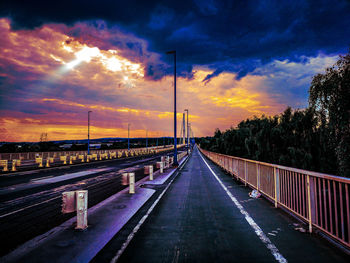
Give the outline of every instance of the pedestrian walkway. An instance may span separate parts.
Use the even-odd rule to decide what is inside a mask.
[[[346,262],[350,259],[344,254],[333,247],[329,243],[318,236],[300,232],[295,230],[296,221],[279,209],[274,208],[270,203],[263,199],[252,199],[248,197],[249,189],[233,181],[231,177],[223,172],[200,154],[196,147],[191,158],[178,175],[162,199],[136,234],[117,262],[244,262]],[[119,248],[107,246],[104,250],[108,253],[113,250],[118,253]],[[98,259],[107,259],[100,255],[105,251],[101,251]]]

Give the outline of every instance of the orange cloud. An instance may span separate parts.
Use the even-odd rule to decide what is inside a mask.
[[[109,45],[106,49],[99,47],[109,34],[100,34],[101,40],[81,37],[75,38],[66,33],[78,27],[83,31],[95,30],[86,25],[79,24],[70,28],[63,25],[49,24],[33,30],[23,30],[15,31],[11,29],[9,19],[0,19],[1,52],[0,57],[1,76],[6,80],[2,99],[8,104],[0,105],[0,122],[3,128],[0,136],[0,140],[23,141],[38,141],[42,132],[48,133],[51,140],[72,139],[81,139],[86,137],[87,111],[92,109],[92,138],[105,137],[125,137],[127,133],[127,124],[132,123],[132,137],[144,136],[147,128],[150,136],[171,136],[173,131],[173,79],[170,75],[155,81],[145,77],[143,61],[149,56],[158,56],[152,53],[142,58],[128,57],[127,51]],[[182,119],[182,113],[185,108],[189,109],[192,128],[197,136],[211,135],[216,128],[225,129],[236,125],[240,121],[253,115],[265,114],[270,115],[278,113],[285,107],[269,95],[265,81],[265,77],[249,75],[237,81],[234,73],[222,73],[206,84],[202,80],[213,71],[205,67],[195,65],[192,79],[178,77],[177,110],[178,130],[180,130]],[[113,37],[127,38],[131,36],[117,33]]]

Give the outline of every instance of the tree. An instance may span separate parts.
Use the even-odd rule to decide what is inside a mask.
[[[337,157],[338,174],[346,177],[350,177],[350,53],[341,57],[333,67],[327,68],[325,73],[314,76],[309,91],[310,96],[309,101],[310,106],[317,112],[319,125],[326,134],[322,134],[330,144],[330,148],[335,149],[336,159]]]

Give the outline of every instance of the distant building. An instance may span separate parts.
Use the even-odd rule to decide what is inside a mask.
[[[90,149],[100,149],[101,148],[101,144],[90,144]]]
[[[63,149],[70,149],[72,146],[72,144],[65,144],[58,146]]]

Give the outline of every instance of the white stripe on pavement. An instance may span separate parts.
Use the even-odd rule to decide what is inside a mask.
[[[205,160],[200,152],[198,151],[202,159],[216,179],[225,191],[235,205],[239,210],[245,217],[246,220],[253,229],[259,238],[266,246],[269,249],[276,260],[277,261],[281,263],[286,263],[288,262],[279,251],[277,248],[270,240],[256,223],[253,219],[243,207],[239,202],[226,187],[219,178],[214,172]]]
[[[112,257],[111,263],[116,263],[127,247],[131,241],[142,225],[146,220],[155,207],[163,196],[170,186],[175,179],[177,175],[169,182],[169,183],[163,191],[159,196],[148,210],[147,212],[141,219],[127,238],[127,239],[123,244],[122,246],[113,258]],[[188,156],[182,163],[179,168],[180,171],[182,169],[189,158]],[[172,174],[178,170],[176,169],[171,172]]]

